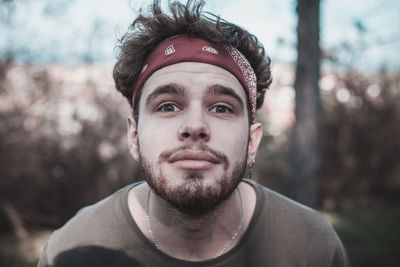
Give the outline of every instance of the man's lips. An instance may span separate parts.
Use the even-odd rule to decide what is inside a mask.
[[[203,170],[208,169],[222,162],[218,158],[206,152],[202,151],[197,151],[183,150],[171,156],[168,161],[177,167],[182,169]]]

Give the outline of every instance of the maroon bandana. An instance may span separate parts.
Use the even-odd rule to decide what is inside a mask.
[[[256,106],[256,96],[257,82],[255,73],[249,62],[240,51],[233,47],[228,45],[222,46],[214,44],[202,39],[185,35],[178,35],[167,39],[158,44],[146,59],[145,64],[134,88],[132,102],[132,109],[134,110],[135,101],[138,92],[148,78],[156,71],[164,67],[174,64],[184,62],[195,62],[211,64],[223,68],[235,76],[246,90],[249,96],[251,119],[253,124],[255,120]]]

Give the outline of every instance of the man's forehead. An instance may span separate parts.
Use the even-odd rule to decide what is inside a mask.
[[[245,90],[239,81],[234,75],[222,68],[211,64],[194,62],[182,62],[162,68],[153,73],[144,84],[142,91],[142,95],[148,95],[157,88],[161,86],[173,85],[177,88],[186,90],[195,89],[200,90],[198,89],[208,90],[210,93],[210,88],[219,85],[234,90],[240,97],[247,98]]]

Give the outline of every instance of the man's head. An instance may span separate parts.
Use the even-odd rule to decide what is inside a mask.
[[[117,62],[114,67],[114,78],[117,90],[121,92],[131,105],[135,86],[145,64],[147,58],[159,43],[170,37],[183,34],[196,37],[219,45],[227,45],[238,49],[250,63],[257,77],[257,98],[256,105],[257,109],[263,105],[265,91],[271,83],[270,60],[265,54],[264,49],[255,36],[238,26],[223,20],[212,14],[203,12],[204,0],[188,0],[186,6],[176,1],[169,5],[169,13],[163,13],[159,0],[154,0],[154,2],[148,9],[149,13],[141,13],[132,24],[128,33],[122,38]],[[139,116],[138,111],[133,109],[135,120]],[[135,101],[140,101],[140,97],[137,97]]]
[[[271,82],[269,60],[265,57],[263,48],[250,34],[238,27],[223,21],[206,18],[201,14],[202,2],[196,4],[191,1],[185,6],[178,3],[170,5],[172,18],[161,12],[158,0],[152,7],[153,13],[148,17],[140,15],[133,24],[133,33],[126,36],[123,42],[119,59],[115,66],[114,73],[117,88],[133,103],[135,116],[128,119],[128,137],[130,150],[134,158],[139,161],[147,181],[154,191],[174,207],[187,214],[200,215],[213,209],[230,196],[239,183],[248,164],[253,161],[262,135],[261,124],[251,122],[251,90],[240,71],[234,71],[241,64],[227,59],[230,55],[221,59],[227,61],[226,65],[210,60],[190,60],[198,57],[194,55],[165,66],[161,65],[143,78],[149,58],[155,57],[157,63],[158,57],[153,54],[158,51],[157,45],[172,37],[181,36],[194,37],[210,44],[210,52],[215,53],[214,48],[232,48],[247,59],[258,78],[253,90],[255,106],[259,108],[262,104],[265,91]],[[163,48],[166,54],[175,52]]]

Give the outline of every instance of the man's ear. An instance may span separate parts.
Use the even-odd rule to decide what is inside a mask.
[[[128,144],[129,150],[131,154],[136,161],[139,161],[139,152],[138,139],[137,124],[135,120],[131,114],[128,118],[127,123],[127,130]]]
[[[259,123],[255,123],[250,126],[249,139],[247,164],[250,165],[255,159],[256,153],[258,149],[262,136],[262,125]]]

